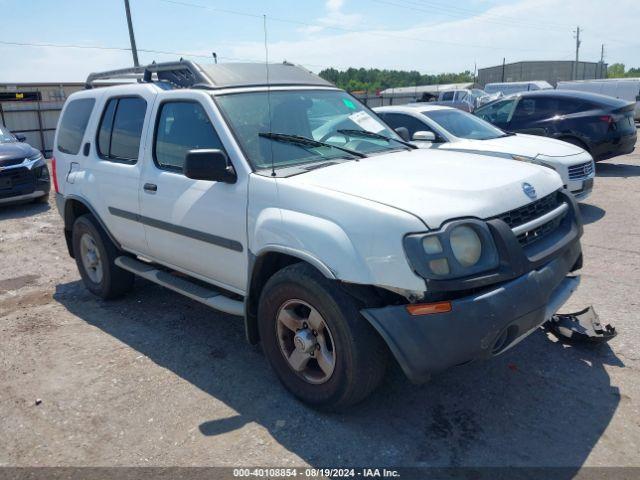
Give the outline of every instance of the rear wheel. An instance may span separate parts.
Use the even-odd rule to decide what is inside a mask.
[[[360,401],[370,394],[383,378],[387,359],[386,345],[366,320],[360,315],[355,301],[334,282],[327,279],[308,264],[300,263],[286,267],[275,274],[265,285],[259,303],[258,318],[261,338],[264,352],[280,380],[289,391],[304,402],[318,408],[329,410],[339,410]]]
[[[122,269],[115,265],[115,259],[121,254],[92,215],[86,214],[77,218],[73,226],[72,234],[73,250],[77,266],[86,287],[93,293],[105,299],[117,298],[132,289],[135,275]]]

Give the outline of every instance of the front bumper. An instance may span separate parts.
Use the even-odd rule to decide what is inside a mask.
[[[579,259],[581,253],[580,244],[577,242],[560,256],[538,270],[532,271],[516,279],[474,295],[451,301],[451,312],[411,317],[404,306],[393,306],[365,309],[361,312],[383,337],[408,378],[417,383],[424,382],[433,374],[453,366],[497,355],[512,347],[552,316],[567,300],[579,284],[579,277],[567,276]]]
[[[24,167],[7,167],[0,169],[0,204],[5,204],[30,200],[38,198],[49,194],[50,190],[50,180],[47,168],[44,164],[42,166],[31,169]]]
[[[450,312],[411,316],[404,305],[395,305],[378,308],[366,308],[360,311],[383,338],[408,377],[415,382],[426,381],[430,375],[456,365],[497,355],[511,348],[553,315],[567,300],[579,284],[579,277],[567,275],[582,266],[582,255],[580,241],[582,226],[577,204],[566,190],[561,195],[570,208],[553,232],[529,245],[522,246],[504,221],[497,219],[487,221],[496,242],[501,262],[497,270],[480,276],[456,280],[426,280],[430,301],[448,300],[452,306]]]

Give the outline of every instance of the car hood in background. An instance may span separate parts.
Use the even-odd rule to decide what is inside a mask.
[[[504,154],[525,156],[531,158],[539,156],[556,159],[561,162],[564,159],[571,162],[575,161],[575,156],[582,155],[587,157],[588,153],[581,148],[572,144],[563,141],[541,136],[522,134],[516,134],[508,136],[489,140],[472,140],[462,139],[446,144],[446,148],[451,149],[478,152],[478,153],[487,152],[504,153]]]
[[[429,150],[413,150],[380,155],[330,166],[287,178],[282,179],[283,183],[313,186],[363,198],[400,209],[419,217],[429,228],[437,228],[446,221],[462,217],[488,218],[522,206],[533,201],[524,193],[523,184],[527,183],[534,187],[539,199],[562,187],[562,182],[555,171],[536,165],[474,154]]]
[[[7,143],[0,143],[0,166],[3,160],[12,160],[29,157],[38,154],[39,152],[28,144],[16,142],[11,142]]]

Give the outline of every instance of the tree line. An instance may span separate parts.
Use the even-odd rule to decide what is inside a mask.
[[[473,82],[473,74],[469,71],[458,73],[422,74],[417,71],[409,71],[378,69],[352,68],[342,71],[332,68],[327,68],[318,73],[322,78],[335,84],[340,88],[349,91],[361,91],[374,92],[388,88],[421,85],[456,83]]]
[[[615,63],[608,66],[607,73],[608,78],[623,78],[640,77],[640,67],[632,68],[626,71],[625,64],[621,63]]]
[[[351,92],[356,91],[364,91],[372,93],[394,87],[456,83],[473,82],[473,75],[469,70],[458,73],[422,74],[417,71],[410,71],[379,69],[351,68],[341,71],[334,68],[327,68],[318,73],[322,78],[335,84],[340,88]],[[640,77],[640,67],[626,69],[624,64],[620,63],[609,64],[607,74],[608,78]]]

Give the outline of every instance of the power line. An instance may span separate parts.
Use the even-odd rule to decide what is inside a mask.
[[[439,44],[463,47],[466,48],[475,48],[497,50],[503,50],[503,47],[446,41],[440,40],[428,39],[399,35],[378,31],[350,29],[350,28],[332,25],[323,25],[285,18],[269,16],[269,20],[282,23],[295,24],[295,25],[333,30],[349,33],[355,33],[388,38],[392,38],[412,41],[429,44]],[[263,15],[238,11],[225,8],[214,7],[177,0],[159,0],[159,1],[170,4],[195,8],[216,12],[261,19]],[[509,48],[513,51],[534,52],[540,51],[535,49],[527,49]]]
[[[425,13],[434,14],[434,13],[455,18],[464,19],[470,19],[469,14],[477,15],[476,20],[503,26],[513,26],[544,31],[549,31],[549,29],[560,30],[565,30],[570,27],[561,26],[558,24],[546,24],[550,27],[544,27],[545,23],[539,23],[535,24],[523,22],[514,18],[512,21],[509,17],[503,17],[489,13],[462,9],[458,12],[451,9],[459,7],[446,7],[439,4],[432,4],[436,10],[430,10],[422,8],[425,4],[419,4],[422,6],[416,6],[414,2],[399,3],[386,0],[373,0],[374,2]]]

